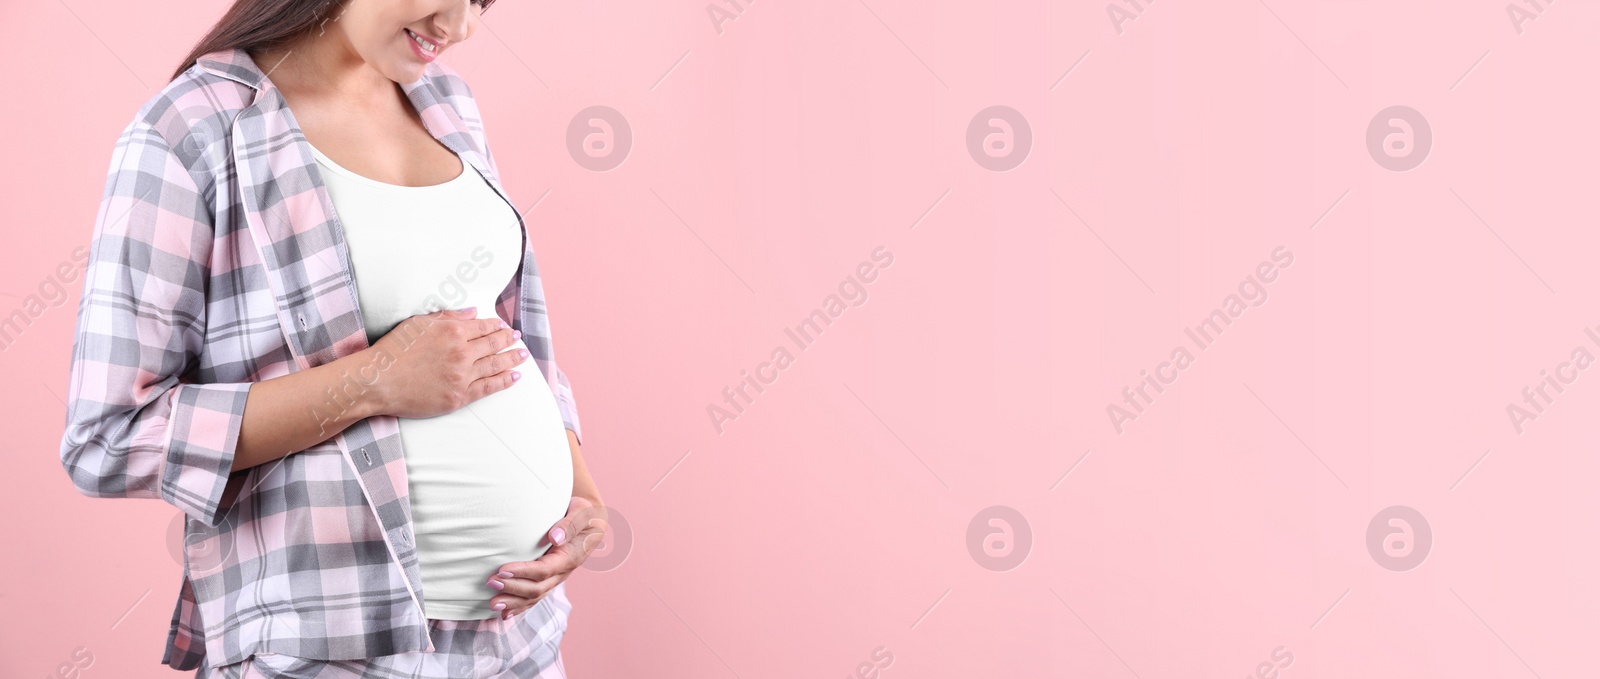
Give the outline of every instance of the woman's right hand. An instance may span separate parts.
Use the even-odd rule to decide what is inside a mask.
[[[509,388],[521,374],[512,368],[527,360],[529,354],[525,348],[501,352],[522,336],[498,318],[477,319],[474,307],[415,315],[404,320],[370,347],[378,376],[372,384],[381,413],[406,418],[426,418],[453,412],[492,393]]]

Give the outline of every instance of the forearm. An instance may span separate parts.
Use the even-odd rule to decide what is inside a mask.
[[[596,484],[588,470],[576,435],[569,429],[567,433],[573,468],[573,496],[586,498],[603,512],[604,504]]]
[[[320,366],[255,383],[250,387],[232,467],[236,471],[267,463],[326,441],[360,420],[383,412],[381,393],[376,384],[378,366],[369,348]]]

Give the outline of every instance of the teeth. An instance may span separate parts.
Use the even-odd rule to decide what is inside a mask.
[[[425,50],[429,52],[434,52],[437,48],[435,45],[421,38],[416,34],[408,29],[405,31],[413,40]]]

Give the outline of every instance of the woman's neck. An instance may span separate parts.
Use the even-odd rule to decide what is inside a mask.
[[[297,94],[304,98],[328,98],[358,102],[387,100],[394,96],[395,83],[371,66],[354,51],[338,32],[328,31],[319,35],[315,32],[283,46],[250,54],[257,65],[279,89]]]

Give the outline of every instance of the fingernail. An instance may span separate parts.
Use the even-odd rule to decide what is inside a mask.
[[[521,375],[519,371],[512,371],[512,378],[514,382],[520,380]]]
[[[498,573],[497,572],[496,577],[503,578],[511,578],[515,576],[512,572],[502,571]]]
[[[519,339],[522,335],[520,331],[518,330],[514,330],[513,333],[513,338],[515,339]]]
[[[566,536],[564,530],[559,528],[554,528],[550,534],[553,541],[558,545],[564,542]]]
[[[498,590],[496,591],[504,590],[505,584],[498,580],[492,579],[487,582],[489,587]]]
[[[506,605],[503,601],[502,603],[497,603],[492,606],[492,610],[497,611],[501,611],[505,609]]]
[[[519,356],[524,359],[527,359],[530,355],[528,351],[523,349],[519,349],[518,352]]]
[[[476,306],[466,307],[461,309],[462,313],[471,312],[476,312]]]
[[[504,329],[509,327],[507,323],[506,323],[502,320],[499,324],[499,328]]]

